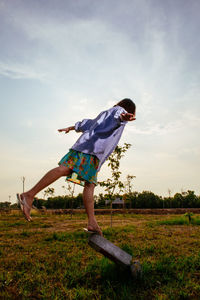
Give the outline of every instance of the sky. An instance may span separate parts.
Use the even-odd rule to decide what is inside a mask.
[[[127,124],[119,144],[128,143],[132,145],[121,161],[122,180],[125,182],[127,174],[137,176],[133,181],[133,191],[150,191],[163,196],[193,189],[196,194],[200,195],[200,137],[200,42],[199,33],[200,21],[199,17],[200,1],[196,0],[100,0],[0,0],[0,138],[1,142],[0,153],[0,201],[16,202],[16,193],[22,191],[22,177],[25,177],[25,190],[29,189],[49,170],[55,167],[80,135],[73,131],[66,135],[58,133],[57,129],[73,125],[84,118],[94,118],[102,111],[111,107],[123,98],[131,98],[137,106],[136,121]],[[62,178],[50,186],[55,188],[55,195],[65,194],[66,179]],[[98,180],[103,180],[110,176],[106,162],[98,174]],[[96,194],[103,192],[102,188],[96,187]],[[82,188],[77,186],[76,193],[82,192]],[[43,196],[43,191],[37,197]]]

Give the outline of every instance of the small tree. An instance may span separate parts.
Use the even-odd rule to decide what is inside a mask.
[[[55,189],[53,188],[49,188],[51,187],[47,188],[48,189],[44,190],[44,198],[48,196],[49,196],[53,197],[55,192]]]
[[[67,182],[67,187],[63,186],[61,187],[63,188],[67,190],[68,190],[71,200],[71,208],[70,215],[71,213],[71,218],[72,220],[73,210],[73,203],[74,197],[75,187],[75,183],[70,183],[68,180]]]
[[[124,183],[125,189],[125,193],[129,193],[128,194],[132,193],[132,180],[137,177],[132,175],[127,175],[126,178],[126,182]]]
[[[105,190],[109,196],[109,197],[111,201],[111,228],[112,226],[112,203],[114,192],[116,189],[117,187],[119,190],[119,194],[124,189],[124,185],[122,181],[120,180],[121,172],[120,170],[119,172],[120,162],[121,158],[123,157],[125,152],[131,147],[131,144],[126,143],[125,142],[123,146],[117,146],[108,159],[108,167],[110,167],[112,176],[109,178],[103,181],[99,182],[100,186],[105,187]]]
[[[195,215],[191,212],[188,212],[183,215],[188,218],[189,224],[191,224],[192,220],[192,216]]]
[[[67,182],[67,188],[66,186],[62,186],[63,189],[69,192],[70,197],[74,198],[72,197],[74,197],[75,187],[75,183],[70,183],[68,180]]]
[[[111,169],[111,174],[112,174],[111,178],[109,178],[103,181],[99,182],[100,186],[105,187],[105,190],[112,199],[112,197],[116,188],[118,188],[120,193],[123,190],[124,186],[123,182],[120,180],[121,172],[120,170],[119,172],[120,162],[121,158],[123,157],[125,152],[130,148],[131,144],[125,143],[124,146],[117,146],[108,159],[108,167],[112,168]]]
[[[124,191],[123,200],[125,201],[126,205],[127,208],[127,203],[129,208],[131,207],[131,199],[130,197],[132,193],[132,182],[135,177],[136,179],[136,176],[131,175],[127,175],[126,178],[126,180],[124,184]]]

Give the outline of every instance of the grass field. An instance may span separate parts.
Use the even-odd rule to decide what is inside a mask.
[[[21,215],[13,214],[0,216],[0,299],[108,299],[176,299],[200,299],[200,216],[194,215],[192,224],[188,224],[187,217],[171,215],[113,215],[113,228],[110,228],[110,215],[97,215],[98,221],[102,228],[105,237],[129,253],[142,264],[143,274],[141,279],[135,280],[126,272],[121,269],[88,246],[87,241],[87,234],[81,230],[87,223],[86,216],[82,214],[73,216],[65,215],[40,215],[36,213],[33,217],[34,221],[30,223],[26,222]]]

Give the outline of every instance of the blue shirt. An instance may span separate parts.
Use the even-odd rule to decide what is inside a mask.
[[[125,109],[119,106],[116,106],[102,112],[94,119],[85,119],[75,124],[75,128],[76,132],[81,132],[83,133],[73,146],[71,148],[77,151],[97,156],[99,160],[99,166],[98,170],[113,151],[116,147],[120,139],[125,126],[128,121],[121,121],[120,116],[123,113],[128,113]]]

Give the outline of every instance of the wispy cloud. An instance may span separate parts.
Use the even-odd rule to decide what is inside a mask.
[[[175,132],[179,130],[182,126],[182,122],[180,121],[176,121],[178,122],[171,122],[167,125],[161,126],[163,125],[158,124],[154,124],[150,123],[145,126],[141,127],[143,128],[132,127],[128,127],[127,131],[131,132],[135,134],[144,135],[160,135],[167,134],[171,132]]]
[[[44,73],[42,74],[31,68],[31,66],[20,64],[15,64],[11,63],[5,64],[7,63],[0,62],[0,75],[11,78],[16,79],[30,79],[45,80],[46,75]]]
[[[157,123],[153,122],[148,122],[147,120],[146,124],[141,126],[142,127],[133,126],[127,127],[127,132],[132,132],[136,134],[149,135],[164,135],[172,133],[177,133],[181,131],[183,132],[189,129],[190,127],[190,130],[195,130],[200,129],[200,119],[199,115],[192,113],[186,112],[181,115],[181,118],[179,115],[179,119],[175,121],[165,120],[162,126],[162,120]]]

